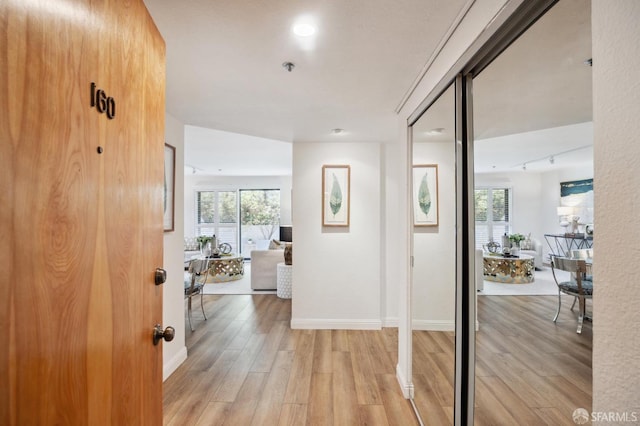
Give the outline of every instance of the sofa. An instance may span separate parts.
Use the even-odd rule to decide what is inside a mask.
[[[185,265],[195,256],[201,255],[200,243],[198,242],[196,237],[184,237],[184,259]]]
[[[541,242],[535,238],[531,238],[531,247],[520,248],[520,253],[523,254],[529,255],[534,257],[534,265],[535,269],[541,269],[543,265],[543,247]]]
[[[251,288],[254,290],[276,290],[277,286],[276,274],[278,263],[284,263],[284,249],[270,249],[266,250],[251,250]]]

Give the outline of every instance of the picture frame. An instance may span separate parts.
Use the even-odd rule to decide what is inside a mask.
[[[174,217],[175,209],[175,158],[176,148],[166,143],[164,145],[164,191],[163,196],[164,212],[163,227],[165,232],[172,232],[175,228],[175,221]]]
[[[322,170],[322,225],[328,227],[348,227],[350,223],[350,165],[323,165]]]
[[[438,226],[439,222],[438,175],[438,164],[422,164],[413,166],[412,184],[413,208],[413,216],[414,226],[419,227],[429,227]]]

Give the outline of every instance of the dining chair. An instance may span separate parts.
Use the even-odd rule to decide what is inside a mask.
[[[187,306],[188,319],[191,331],[195,331],[192,325],[192,298],[199,294],[202,312],[205,320],[207,320],[203,304],[203,288],[208,276],[209,264],[209,259],[192,259],[189,263],[188,269],[185,274],[184,291],[185,299],[188,299],[188,308]]]
[[[568,257],[575,259],[582,259],[588,261],[592,261],[593,257],[593,249],[589,248],[590,249],[577,249],[571,250],[569,251],[569,255]]]
[[[552,273],[558,288],[558,308],[553,321],[557,321],[561,309],[562,293],[573,296],[579,301],[579,310],[577,333],[581,335],[584,318],[590,319],[586,314],[586,299],[592,298],[593,292],[593,281],[584,279],[586,272],[586,261],[583,259],[574,259],[565,257],[553,256],[551,260]],[[559,279],[557,271],[565,271],[570,273],[569,280],[563,281]]]
[[[586,271],[582,280],[593,281],[592,267],[593,259],[593,251],[592,247],[587,249],[578,249],[570,250],[568,257],[575,259],[581,259],[585,260],[586,264]],[[574,301],[572,305],[572,310],[575,305],[577,298],[574,298]]]

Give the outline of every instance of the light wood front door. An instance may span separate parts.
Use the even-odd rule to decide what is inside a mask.
[[[162,423],[162,344],[152,345],[153,325],[162,322],[162,286],[154,285],[154,270],[162,266],[163,222],[163,169],[165,45],[141,0],[1,0],[0,5],[0,280],[0,324],[5,334],[0,350],[0,425],[103,424],[157,425]]]

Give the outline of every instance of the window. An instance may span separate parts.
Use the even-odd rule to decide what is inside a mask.
[[[209,236],[216,235],[219,244],[224,243],[230,244],[233,252],[237,252],[238,231],[237,226],[237,191],[197,191],[196,196],[196,236],[206,235]]]
[[[475,188],[475,202],[476,248],[481,248],[490,241],[501,242],[501,238],[505,233],[509,234],[511,227],[511,189],[507,188]]]
[[[230,244],[234,253],[244,253],[247,257],[249,251],[245,245],[251,240],[252,248],[267,248],[269,239],[279,238],[280,208],[280,189],[252,190],[214,190],[196,191],[196,208],[195,235],[216,236],[218,244],[225,243]]]
[[[248,244],[250,239],[252,242],[261,241],[266,241],[279,238],[280,208],[280,190],[276,189],[265,189],[263,190],[240,190],[240,216],[242,243],[243,252],[251,250],[245,250],[245,244]]]

